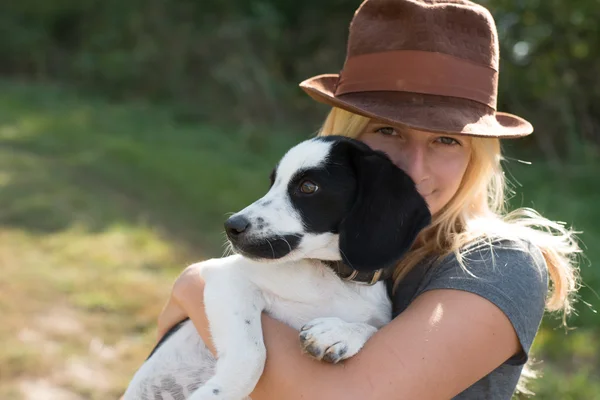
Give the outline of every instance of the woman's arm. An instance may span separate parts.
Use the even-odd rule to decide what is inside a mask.
[[[380,399],[384,400],[409,398],[448,399],[470,386],[520,350],[518,339],[511,323],[501,310],[484,298],[471,293],[455,290],[432,290],[421,295],[399,316],[373,336],[356,356],[337,365],[316,361],[301,353],[297,331],[267,316],[263,316],[263,328],[267,353],[267,360],[264,372],[252,396],[253,400],[298,399]],[[203,282],[197,275],[178,280],[174,288],[171,308],[167,306],[159,323],[159,331],[163,332],[179,320],[169,320],[168,314],[189,315],[206,344],[214,351],[203,306]],[[180,308],[175,314],[168,310]]]

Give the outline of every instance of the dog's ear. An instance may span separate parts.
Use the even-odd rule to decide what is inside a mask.
[[[339,247],[343,261],[349,266],[359,271],[370,271],[394,266],[409,249],[420,231],[431,222],[431,215],[424,199],[417,191],[411,178],[403,171],[397,167],[383,153],[368,151],[356,146],[350,153],[358,184],[355,203],[340,225]]]

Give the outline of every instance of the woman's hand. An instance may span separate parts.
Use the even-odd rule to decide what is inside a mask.
[[[161,313],[158,318],[158,324],[157,335],[159,340],[175,325],[186,318],[191,317],[195,326],[202,325],[202,329],[208,329],[205,316],[202,318],[204,311],[203,297],[204,291],[204,281],[200,273],[200,268],[199,264],[194,264],[187,267],[177,279],[174,284],[169,298]],[[201,314],[199,319],[196,315]]]

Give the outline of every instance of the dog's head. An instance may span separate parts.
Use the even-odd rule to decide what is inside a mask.
[[[342,260],[357,271],[370,271],[393,266],[411,246],[420,230],[430,223],[431,216],[425,201],[418,193],[413,182],[408,175],[394,165],[385,154],[372,150],[362,142],[338,136],[317,137],[301,143],[289,150],[272,172],[270,189],[265,196],[228,219],[225,224],[226,233],[235,250],[244,256],[257,260],[296,260],[306,258],[325,260]]]

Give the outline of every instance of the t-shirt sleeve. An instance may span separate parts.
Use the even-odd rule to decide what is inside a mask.
[[[453,254],[440,261],[424,278],[415,295],[434,289],[453,289],[467,291],[483,297],[492,302],[504,312],[514,327],[523,350],[520,354],[514,356],[506,362],[512,365],[522,365],[527,361],[530,348],[538,330],[544,313],[546,296],[548,289],[547,267],[544,259],[538,248],[528,243],[504,240],[475,247],[463,254],[463,263],[467,270],[462,268]]]

